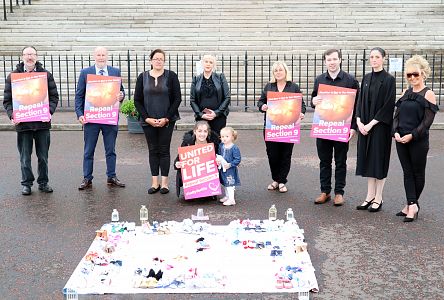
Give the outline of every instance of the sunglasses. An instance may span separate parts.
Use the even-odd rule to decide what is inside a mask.
[[[414,73],[407,73],[406,76],[408,78],[413,77],[417,78],[421,75],[420,74],[416,72]]]

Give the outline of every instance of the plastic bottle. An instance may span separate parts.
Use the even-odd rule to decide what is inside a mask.
[[[269,220],[271,221],[275,221],[277,218],[277,210],[274,204],[270,207],[269,212]]]
[[[111,221],[114,222],[118,222],[119,220],[119,211],[118,213],[117,209],[113,209],[112,215],[111,217]]]
[[[288,208],[286,212],[286,217],[287,221],[294,221],[294,214],[292,210],[292,208]]]
[[[145,205],[142,205],[140,209],[140,221],[142,226],[148,222],[148,210]]]

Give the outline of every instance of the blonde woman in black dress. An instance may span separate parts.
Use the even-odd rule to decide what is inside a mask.
[[[418,216],[419,210],[419,206],[418,201],[425,184],[425,171],[427,158],[427,154],[429,149],[429,129],[439,108],[436,104],[436,97],[433,91],[426,87],[425,81],[431,72],[428,62],[422,56],[416,55],[406,61],[405,71],[405,75],[410,87],[403,94],[396,104],[396,111],[394,119],[393,129],[397,152],[404,174],[404,185],[407,203],[397,216],[404,216],[404,222],[411,222]]]

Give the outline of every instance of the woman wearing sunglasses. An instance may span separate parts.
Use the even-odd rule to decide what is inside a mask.
[[[356,174],[368,178],[368,188],[367,195],[363,203],[356,208],[359,210],[367,210],[371,212],[376,212],[380,210],[383,203],[382,194],[389,167],[391,144],[391,135],[396,94],[395,78],[383,69],[386,54],[383,49],[376,47],[371,50],[369,60],[372,68],[372,72],[365,75],[362,81],[361,91],[356,109],[356,120],[359,131],[358,136]]]
[[[405,207],[395,215],[404,217],[404,222],[411,222],[418,216],[419,208],[418,201],[425,184],[425,171],[427,158],[427,154],[429,149],[429,129],[439,108],[436,104],[436,97],[433,91],[425,86],[425,81],[431,72],[428,62],[422,56],[416,55],[407,60],[405,68],[405,76],[410,86],[396,103],[396,109],[393,126],[393,131],[398,155],[404,174],[404,185],[407,201]]]

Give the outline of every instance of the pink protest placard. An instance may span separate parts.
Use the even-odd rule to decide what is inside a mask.
[[[181,171],[183,184],[184,196],[186,200],[210,196],[221,195],[221,188],[219,178],[219,174],[216,162],[215,147],[213,143],[208,144],[187,146],[187,147],[178,147],[179,159],[183,164]]]
[[[12,98],[13,106],[13,117],[16,122],[50,121],[51,117],[49,107],[48,89],[47,80],[47,72],[32,72],[30,73],[12,73],[11,76]]]
[[[302,93],[272,92],[267,92],[267,104],[268,108],[266,112],[265,136],[265,140],[269,141],[291,143],[300,143],[300,116],[302,104]]]
[[[87,82],[85,96],[85,102],[84,115],[86,122],[111,125],[118,125],[119,106],[118,95],[120,93],[121,79],[120,77],[96,75],[92,74],[87,74]]]
[[[318,95],[322,98],[322,102],[316,105],[310,137],[319,138],[343,142],[348,142],[356,94],[357,90],[353,89],[327,85],[323,84],[319,84]]]

